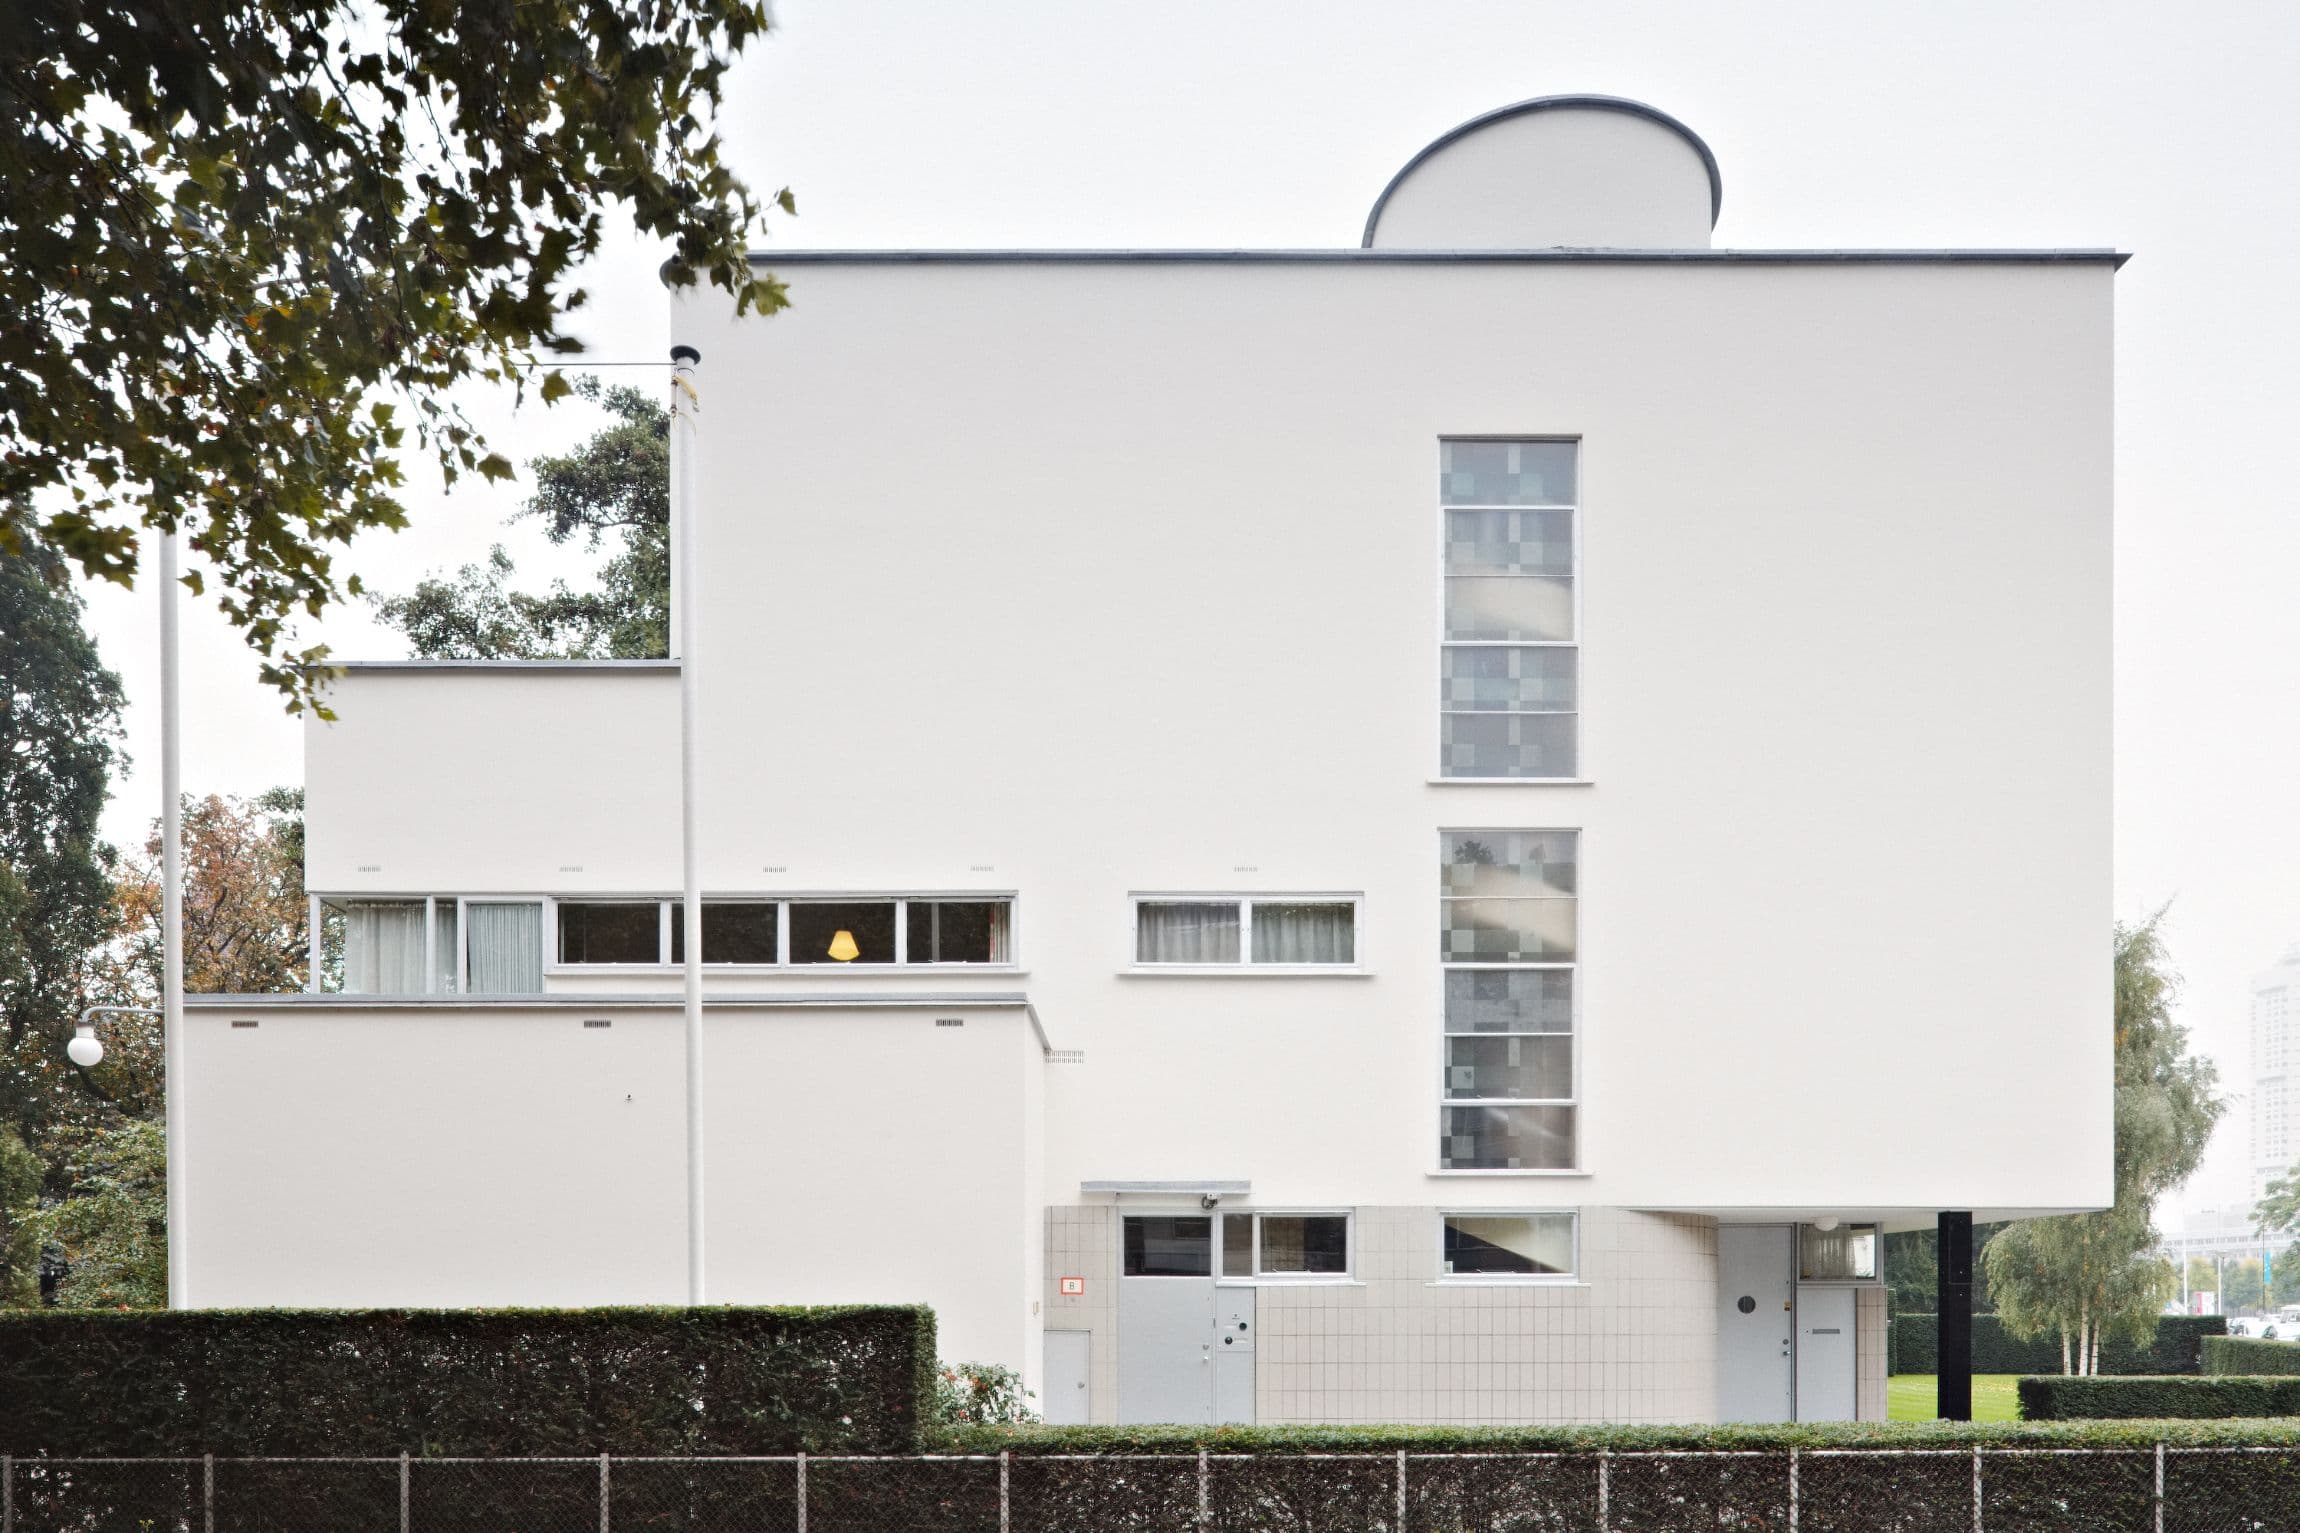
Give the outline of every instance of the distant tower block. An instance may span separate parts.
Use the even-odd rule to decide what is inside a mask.
[[[1379,197],[1366,224],[1362,245],[1382,249],[1707,249],[1723,195],[1718,167],[1707,145],[1683,123],[1642,103],[1610,96],[1563,95],[1531,99],[1472,119],[1434,141],[1406,164]]]

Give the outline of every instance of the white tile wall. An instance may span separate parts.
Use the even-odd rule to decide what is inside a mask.
[[[1887,1357],[1890,1292],[1883,1286],[1857,1288],[1856,1294],[1856,1420],[1879,1421],[1887,1419]]]

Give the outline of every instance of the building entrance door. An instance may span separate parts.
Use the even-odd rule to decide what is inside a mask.
[[[1796,1419],[1795,1289],[1795,1249],[1792,1226],[1724,1226],[1719,1227],[1718,1308],[1718,1419],[1722,1422],[1784,1422]]]
[[[1855,1292],[1851,1287],[1800,1286],[1797,1291],[1796,1399],[1798,1421],[1850,1421],[1856,1417]]]
[[[1217,1289],[1214,1274],[1214,1219],[1195,1215],[1125,1215],[1117,1311],[1117,1413],[1120,1424],[1250,1422],[1254,1419],[1253,1289],[1234,1285]]]

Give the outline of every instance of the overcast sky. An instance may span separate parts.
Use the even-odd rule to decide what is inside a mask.
[[[734,164],[758,188],[793,187],[801,217],[777,220],[769,246],[1353,246],[1372,198],[1414,150],[1468,116],[1529,96],[1580,90],[1638,97],[1682,118],[1716,151],[1725,190],[1716,243],[1731,246],[2114,246],[2135,253],[2117,281],[2117,910],[2132,917],[2172,900],[2171,940],[2187,977],[2183,1014],[2238,1091],[2245,1086],[2248,978],[2300,937],[2300,538],[2284,465],[2300,390],[2300,288],[2291,275],[2300,222],[2300,116],[2290,101],[2300,55],[2300,8],[2288,4],[1716,3],[1712,0],[1368,4],[1337,0],[1180,0],[1124,6],[1080,0],[780,0],[778,32],[737,69],[726,132]],[[210,611],[186,614],[185,786],[247,793],[300,778],[300,736]],[[584,560],[499,525],[519,490],[437,491],[435,476],[413,463],[412,531],[363,539],[348,562],[387,590],[507,543],[526,565],[580,575]],[[108,824],[116,840],[138,840],[157,807],[152,595],[91,591],[92,620],[107,659],[128,681],[136,772],[121,783]],[[664,252],[624,238],[590,275],[593,309],[579,329],[602,361],[654,361],[667,347],[666,303],[652,273]],[[596,422],[579,404],[514,412],[503,399],[467,401],[514,460],[568,445]],[[2239,1101],[2189,1202],[2242,1194],[2244,1109]],[[351,610],[315,630],[345,659],[403,655],[397,638]],[[1957,965],[1957,912],[1941,911],[1938,962]],[[1878,463],[1878,474],[1925,473],[1925,465]]]

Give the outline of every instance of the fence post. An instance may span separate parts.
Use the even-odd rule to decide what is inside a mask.
[[[999,1457],[999,1533],[1009,1533],[1011,1525],[1010,1508],[1010,1450],[1001,1450]]]
[[[399,1533],[410,1533],[410,1471],[409,1456],[404,1450],[399,1457]]]
[[[2156,1443],[2154,1451],[2153,1522],[2154,1533],[2163,1533],[2165,1521],[2165,1445],[2161,1440]]]
[[[605,1451],[599,1455],[599,1533],[610,1533],[610,1502],[611,1486],[609,1456]]]
[[[1610,1478],[1611,1448],[1600,1448],[1598,1452],[1598,1483],[1597,1492],[1599,1533],[1611,1533],[1610,1514]]]
[[[212,1453],[203,1455],[203,1533],[214,1533],[214,1457]]]
[[[1212,1524],[1208,1451],[1202,1447],[1198,1451],[1198,1525],[1201,1530],[1210,1529]]]
[[[13,1533],[13,1455],[0,1454],[0,1533]]]
[[[1407,1451],[1402,1448],[1397,1451],[1396,1461],[1395,1522],[1396,1533],[1406,1533],[1408,1518],[1407,1495]]]
[[[1977,1441],[1972,1448],[1971,1492],[1972,1496],[1972,1533],[1983,1533],[1983,1488],[1982,1449]]]
[[[1793,1445],[1789,1451],[1788,1470],[1788,1495],[1787,1512],[1789,1533],[1798,1533],[1800,1516],[1800,1484],[1799,1473],[1800,1467],[1799,1448]]]
[[[808,1533],[808,1493],[807,1456],[803,1449],[796,1454],[796,1494],[795,1533]]]

